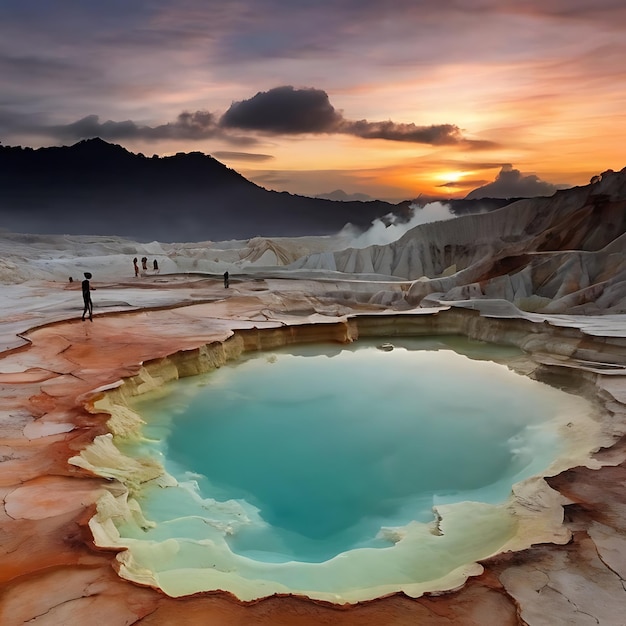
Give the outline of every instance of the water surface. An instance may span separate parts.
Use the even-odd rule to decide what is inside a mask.
[[[391,559],[393,574],[362,572],[362,585],[378,587],[443,575],[461,565],[462,558],[476,559],[492,552],[515,532],[515,522],[495,506],[507,501],[513,484],[545,470],[564,448],[554,419],[571,408],[572,396],[524,377],[489,359],[505,360],[519,355],[518,350],[451,338],[393,340],[394,350],[379,349],[383,340],[340,346],[307,346],[264,353],[168,387],[166,394],[142,399],[136,406],[146,421],[142,440],[126,443],[126,452],[156,456],[179,486],[165,489],[151,484],[138,497],[145,516],[157,524],[152,530],[140,532],[130,524],[120,526],[123,536],[165,544],[173,538],[185,545],[170,558],[145,554],[143,564],[167,572],[182,567],[214,568],[221,559],[237,570],[236,577],[268,578],[278,584],[340,593],[346,573],[332,563],[353,559],[357,568],[364,553],[369,570]],[[466,510],[442,536],[435,508],[455,503]],[[464,547],[464,539],[479,546]]]

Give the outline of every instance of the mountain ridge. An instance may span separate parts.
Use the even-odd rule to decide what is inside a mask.
[[[377,200],[362,201],[356,200],[340,201],[302,196],[264,189],[209,155],[200,152],[178,153],[172,156],[144,156],[96,137],[72,145],[37,148],[0,145],[0,226],[10,231],[50,234],[91,234],[127,236],[140,241],[186,241],[244,239],[256,236],[282,236],[327,235],[339,232],[348,222],[363,231],[376,219],[387,219],[390,214],[400,221],[410,219],[412,199],[395,204]],[[497,200],[488,209],[498,208],[509,201]]]
[[[38,148],[0,146],[0,214],[4,228],[18,232],[85,234],[112,234],[132,237],[138,240],[188,241],[246,238],[259,235],[299,236],[305,234],[328,234],[339,231],[348,221],[364,229],[374,220],[396,210],[401,214],[408,211],[408,203],[398,207],[382,201],[340,203],[263,189],[210,156],[197,151],[161,157],[133,153],[118,145],[94,137],[69,146]]]

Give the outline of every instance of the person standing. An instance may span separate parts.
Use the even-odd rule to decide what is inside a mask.
[[[93,322],[93,304],[91,298],[90,291],[94,289],[90,285],[90,279],[92,278],[92,274],[89,272],[84,273],[85,278],[82,282],[82,291],[84,303],[84,308],[82,316],[82,321],[86,320],[84,315],[89,314],[89,320]]]
[[[226,271],[223,276],[224,286],[224,288],[229,288],[230,279],[229,277],[229,273],[230,272]]]
[[[137,257],[136,256],[133,260],[134,269],[135,277],[138,277],[139,275],[139,269],[137,259]]]

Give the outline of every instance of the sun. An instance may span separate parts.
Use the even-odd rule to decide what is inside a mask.
[[[457,183],[465,176],[465,172],[457,171],[447,171],[436,174],[437,179],[447,183]]]

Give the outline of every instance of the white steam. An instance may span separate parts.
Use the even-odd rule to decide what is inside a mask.
[[[373,245],[385,245],[397,240],[408,231],[417,226],[427,223],[447,220],[456,216],[449,210],[449,205],[439,202],[431,202],[422,207],[411,203],[412,216],[408,222],[401,222],[395,215],[390,214],[383,219],[377,218],[368,230],[355,236],[350,243],[350,247],[357,248],[363,248]]]

